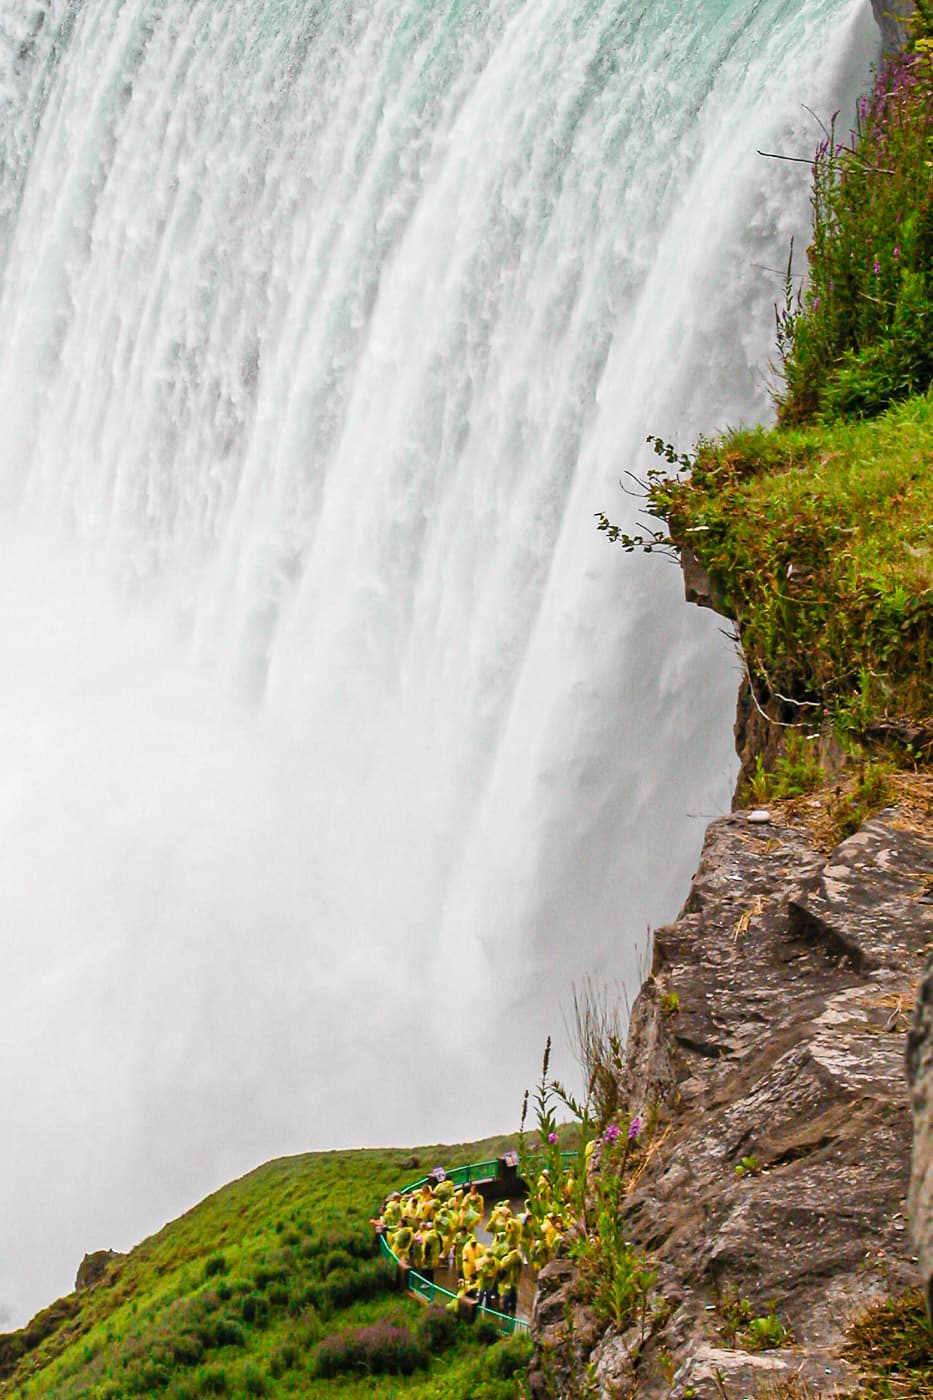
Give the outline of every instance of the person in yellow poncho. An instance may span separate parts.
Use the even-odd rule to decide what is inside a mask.
[[[461,1223],[468,1229],[473,1228],[482,1220],[485,1210],[485,1205],[482,1194],[472,1185],[469,1193],[464,1197],[461,1213]]]
[[[464,1251],[469,1241],[477,1242],[472,1234],[461,1227],[457,1231],[454,1238],[452,1266],[457,1278],[464,1278],[464,1265],[463,1261]]]
[[[401,1263],[409,1263],[415,1233],[412,1222],[410,1217],[404,1217],[399,1228],[392,1233],[389,1238],[390,1247]]]
[[[438,1209],[434,1218],[434,1226],[441,1238],[443,1254],[450,1255],[454,1246],[454,1241],[459,1225],[459,1217],[443,1203]]]
[[[523,1264],[522,1255],[518,1249],[512,1249],[500,1260],[500,1282],[503,1288],[502,1311],[514,1317],[517,1310],[518,1290]]]
[[[488,1219],[486,1227],[490,1234],[495,1236],[505,1232],[507,1223],[513,1216],[508,1202],[500,1201],[492,1210]]]
[[[433,1282],[435,1270],[440,1258],[442,1247],[441,1237],[431,1223],[420,1230],[421,1242],[421,1265],[419,1271],[429,1282]]]
[[[403,1210],[403,1205],[400,1192],[395,1192],[387,1199],[382,1212],[381,1219],[387,1231],[391,1232],[398,1228],[402,1218]]]
[[[462,1276],[468,1287],[472,1287],[476,1284],[479,1260],[483,1251],[478,1241],[472,1235],[468,1235],[463,1246],[461,1258]]]
[[[478,1263],[477,1270],[480,1288],[480,1305],[495,1310],[499,1308],[498,1285],[500,1269],[499,1262],[492,1250],[487,1249],[483,1251]]]
[[[419,1221],[425,1221],[433,1218],[436,1208],[436,1204],[430,1183],[425,1182],[418,1192],[412,1194],[413,1209]]]
[[[510,1249],[515,1250],[521,1248],[524,1232],[523,1218],[510,1213],[509,1219],[505,1222],[504,1233]]]

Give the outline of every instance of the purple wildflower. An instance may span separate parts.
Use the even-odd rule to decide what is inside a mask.
[[[876,257],[873,264],[873,270],[875,275],[879,275],[881,271],[881,267],[880,263]]]
[[[899,246],[895,246],[893,253],[893,259],[898,260],[900,256],[900,250]]]
[[[642,1120],[636,1116],[631,1121],[628,1132],[628,1140],[630,1144],[636,1142],[642,1131]]]
[[[547,1140],[549,1144],[553,1145],[558,1142],[558,1136],[556,1132],[549,1132]]]
[[[613,1123],[606,1128],[604,1135],[604,1140],[607,1144],[612,1145],[618,1140],[621,1135],[621,1130],[617,1124]]]
[[[813,310],[818,311],[821,303],[821,299],[819,295],[815,295],[813,302]]]

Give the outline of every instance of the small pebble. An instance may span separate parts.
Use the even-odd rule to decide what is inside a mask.
[[[752,824],[765,824],[770,823],[771,819],[770,811],[766,809],[757,809],[748,813],[747,817],[747,821]]]

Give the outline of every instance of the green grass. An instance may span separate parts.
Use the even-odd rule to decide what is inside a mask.
[[[769,691],[793,699],[789,718],[818,720],[827,708],[847,730],[858,732],[884,717],[929,718],[933,705],[933,401],[917,397],[868,422],[843,421],[804,428],[734,432],[717,442],[701,443],[691,478],[654,484],[651,508],[667,518],[673,539],[696,548],[725,607],[737,621],[748,666]]]
[[[395,1292],[393,1274],[377,1257],[369,1221],[386,1194],[420,1174],[401,1165],[406,1153],[386,1149],[304,1155],[272,1162],[216,1193],[116,1262],[105,1281],[40,1313],[27,1329],[0,1338],[0,1397],[117,1400],[142,1395],[188,1400],[210,1395],[287,1397],[410,1397],[414,1400],[510,1400],[520,1394],[527,1357],[522,1340],[496,1341],[484,1327],[461,1327],[449,1349],[433,1351],[439,1331],[424,1328],[425,1308]],[[315,1376],[316,1355],[324,1340],[376,1322],[410,1330],[422,1355],[413,1374]],[[513,1139],[494,1139],[458,1148],[429,1147],[418,1152],[424,1167],[482,1160],[514,1144]]]
[[[881,68],[872,93],[860,100],[853,133],[841,132],[835,123],[826,130],[813,163],[813,235],[808,251],[809,275],[806,291],[797,297],[788,278],[785,309],[778,315],[778,346],[784,364],[785,388],[779,408],[783,422],[876,414],[890,404],[927,390],[933,378],[933,348],[929,322],[933,309],[933,183],[930,178],[930,148],[933,135],[933,49],[929,14],[918,13],[914,23],[915,48]]]

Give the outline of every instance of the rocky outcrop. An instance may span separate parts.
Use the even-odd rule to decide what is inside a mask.
[[[124,1256],[118,1252],[111,1250],[100,1250],[85,1255],[78,1269],[75,1284],[75,1292],[79,1293],[88,1290],[106,1279],[111,1274],[111,1267],[116,1261],[121,1260]]]
[[[908,1042],[907,1065],[912,1094],[914,1117],[914,1138],[909,1205],[909,1212],[920,1272],[926,1295],[928,1311],[933,1321],[933,955],[927,961]]]
[[[872,8],[877,22],[881,28],[883,52],[886,57],[892,57],[904,48],[907,38],[907,20],[915,11],[913,0],[872,0]]]
[[[932,940],[933,839],[889,810],[824,857],[804,830],[760,814],[739,813],[712,824],[688,899],[678,921],[656,933],[653,970],[634,1007],[627,1056],[628,1112],[660,1099],[660,1119],[648,1165],[624,1207],[626,1234],[655,1264],[667,1312],[633,1366],[636,1337],[608,1329],[592,1344],[578,1279],[567,1259],[543,1279],[536,1323],[539,1350],[554,1374],[563,1363],[562,1388],[549,1391],[540,1365],[534,1374],[537,1394],[573,1395],[574,1379],[589,1370],[601,1398],[632,1394],[656,1400],[711,1400],[760,1394],[791,1376],[827,1396],[855,1381],[843,1354],[846,1327],[869,1302],[917,1282],[906,1215],[912,1119],[903,1060],[920,958]],[[775,1349],[762,1348],[747,1322],[773,1314],[791,1341]]]

